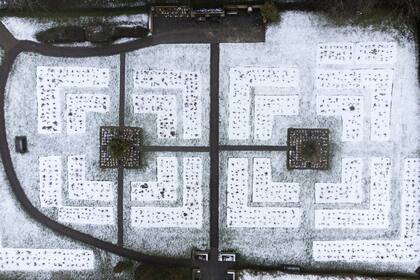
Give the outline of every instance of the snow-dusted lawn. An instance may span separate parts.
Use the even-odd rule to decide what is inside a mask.
[[[124,234],[124,240],[127,247],[158,255],[164,255],[189,257],[193,248],[207,249],[209,245],[209,160],[208,154],[188,153],[146,153],[147,166],[140,170],[125,170],[124,193],[125,208],[124,215],[126,219]]]
[[[268,28],[266,42],[255,44],[222,44],[220,64],[221,124],[221,143],[232,144],[286,144],[288,127],[329,128],[331,146],[330,171],[286,171],[286,153],[245,153],[223,152],[221,158],[221,248],[235,250],[246,259],[259,263],[273,264],[286,263],[315,268],[386,271],[413,273],[420,259],[420,230],[417,226],[419,218],[418,213],[419,166],[420,130],[419,93],[417,79],[415,43],[413,39],[401,37],[396,31],[380,32],[366,28],[330,26],[322,17],[305,13],[287,12],[282,14],[282,23]],[[261,196],[261,189],[273,192],[265,197]],[[270,107],[278,101],[276,112]],[[271,173],[272,178],[265,178]]]
[[[125,124],[144,128],[144,140],[147,145],[208,145],[209,125],[208,117],[209,113],[209,61],[210,57],[209,45],[161,45],[132,52],[127,55],[126,90],[126,113]]]
[[[350,275],[348,276],[324,276],[320,275],[302,274],[288,274],[280,272],[276,272],[270,273],[262,272],[248,271],[240,271],[237,273],[238,277],[236,278],[239,280],[345,280],[349,279],[358,280],[373,280],[377,279],[378,280],[382,278],[366,277],[359,277]],[[393,278],[388,278],[391,279]]]
[[[10,254],[16,252],[21,249],[25,252],[30,251],[34,253],[38,250],[42,250],[42,253],[47,252],[46,256],[43,255],[41,261],[31,256],[32,266],[21,265],[19,269],[13,268],[11,263],[4,266],[3,258],[1,261],[0,275],[12,279],[65,279],[68,277],[72,279],[108,279],[113,276],[112,267],[116,262],[118,258],[113,255],[83,245],[79,243],[58,235],[49,230],[43,226],[35,222],[24,213],[17,201],[6,178],[2,163],[0,162],[0,197],[1,195],[0,210],[2,214],[0,217],[0,254],[2,258],[6,253]],[[58,254],[72,252],[87,252],[83,265],[77,265],[78,269],[65,267],[79,260],[72,257],[65,260],[61,258],[63,267],[59,268],[51,265],[61,259],[47,254],[52,252],[52,250],[57,250]],[[127,276],[121,276],[121,279],[133,279]],[[20,258],[10,258],[19,263]],[[43,261],[47,264],[42,265]]]
[[[0,20],[15,37],[20,40],[26,40],[37,41],[35,35],[39,32],[54,27],[63,25],[63,21],[51,20],[45,20],[27,17],[0,17]],[[148,14],[136,14],[134,15],[124,15],[111,17],[107,16],[100,18],[102,23],[115,24],[123,26],[140,26],[147,27],[148,23]],[[93,22],[98,23],[98,18],[86,16],[71,20],[70,24],[77,25],[88,25]]]
[[[209,230],[208,219],[209,207],[208,203],[209,161],[207,154],[145,153],[146,166],[141,170],[125,170],[124,202],[126,200],[124,216],[129,220],[125,223],[124,238],[126,246],[142,251],[157,254],[189,257],[192,248],[207,248]],[[146,145],[166,145],[170,146],[181,145],[208,145],[209,125],[208,117],[209,111],[209,45],[160,45],[127,54],[126,91],[126,111],[125,124],[144,128],[144,141]]]
[[[10,76],[6,91],[6,126],[9,145],[14,166],[22,186],[34,205],[53,218],[102,239],[116,241],[116,170],[100,170],[99,165],[99,127],[103,125],[118,125],[119,59],[115,57],[80,59],[51,58],[29,53],[24,53],[19,55]],[[15,152],[14,136],[27,135],[29,152],[23,155]],[[102,194],[97,194],[94,190],[101,190]]]

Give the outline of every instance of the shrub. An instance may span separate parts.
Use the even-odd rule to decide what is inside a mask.
[[[58,27],[47,29],[49,30],[42,31],[36,34],[36,39],[39,41],[44,43],[55,44],[71,43],[78,42],[83,42],[86,40],[85,36],[85,32],[83,28],[75,26],[66,26],[62,27]]]
[[[120,158],[126,156],[130,148],[130,146],[128,142],[122,139],[112,139],[111,141],[110,139],[109,146],[110,152],[112,157],[116,158]]]
[[[302,152],[302,156],[304,160],[309,161],[316,161],[319,159],[320,153],[320,149],[319,145],[315,142],[313,141],[309,141],[311,142],[303,143]]]
[[[124,260],[126,261],[119,261],[115,266],[113,269],[113,272],[116,273],[121,273],[125,271],[131,270],[133,266],[133,262],[129,260]]]
[[[264,18],[265,22],[270,23],[274,23],[279,21],[279,12],[277,6],[272,2],[265,2],[264,5],[260,9],[262,17]]]

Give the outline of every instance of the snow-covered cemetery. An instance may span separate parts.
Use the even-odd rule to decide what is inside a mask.
[[[206,265],[194,259],[194,251],[207,252],[211,258],[226,251],[245,263],[263,267],[282,265],[307,271],[362,272],[384,275],[416,276],[420,263],[420,100],[417,72],[417,51],[414,39],[397,31],[354,26],[335,26],[322,16],[307,12],[282,12],[280,22],[267,26],[265,43],[182,43],[156,44],[118,53],[95,55],[62,55],[22,49],[12,60],[13,50],[1,51],[0,92],[1,167],[0,180],[0,278],[18,276],[22,279],[113,279],[111,269],[122,257],[142,262],[140,258],[161,264],[167,258],[178,264],[183,260],[200,269]],[[238,274],[236,279],[251,280],[296,279],[330,279],[315,275],[259,274],[246,271]],[[11,34],[17,38],[29,33],[14,27]],[[99,274],[107,264],[111,267],[105,274]]]

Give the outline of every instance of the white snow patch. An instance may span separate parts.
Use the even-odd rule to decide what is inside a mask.
[[[16,17],[1,17],[0,20],[13,35],[16,38],[20,40],[28,40],[38,42],[36,38],[36,34],[47,29],[59,26],[68,25],[73,25],[88,26],[92,24],[99,24],[103,21],[103,24],[115,24],[120,26],[129,27],[139,26],[148,28],[148,14],[134,14],[132,15],[111,16],[95,17],[86,16],[70,19],[66,21],[61,20],[49,19],[48,21],[44,20],[39,20],[34,18]],[[93,45],[87,42],[85,43],[78,43],[73,45],[84,46],[89,46]]]
[[[300,274],[289,274],[281,272],[266,272],[244,271],[239,271],[239,275],[237,279],[240,280],[350,280],[348,279],[357,280],[379,280],[379,278],[366,277],[350,276],[352,277],[346,276],[326,276],[322,275]]]

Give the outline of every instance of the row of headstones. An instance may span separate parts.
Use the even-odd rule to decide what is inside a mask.
[[[229,77],[230,81],[229,88],[229,128],[228,133],[230,139],[249,139],[251,131],[251,101],[251,88],[257,86],[284,88],[298,88],[299,74],[298,70],[293,68],[250,68],[241,67],[239,68],[231,68],[229,72]],[[260,139],[266,139],[271,137],[272,123],[271,118],[275,115],[297,115],[299,110],[299,97],[294,93],[286,96],[255,96],[255,109],[256,137]]]
[[[301,209],[298,207],[253,207],[248,205],[248,198],[249,192],[248,187],[250,184],[249,172],[250,158],[228,158],[227,181],[227,227],[243,227],[262,228],[266,227],[277,228],[292,228],[300,226],[301,214]],[[261,161],[257,160],[254,168],[258,173],[254,175],[257,180],[258,184],[257,188],[262,188],[261,172],[264,174],[269,172],[267,162],[268,159],[261,159]],[[294,185],[295,193],[288,193],[287,184],[278,190],[280,191],[286,191],[283,196],[290,197],[293,202],[298,198],[298,185]],[[282,196],[282,193],[275,193],[276,196]],[[264,201],[267,202],[268,198]]]
[[[149,201],[153,202],[162,201],[174,201],[177,199],[178,179],[178,161],[176,157],[157,157],[156,162],[156,177],[157,177],[156,181],[136,182],[131,182],[131,201]]]
[[[391,109],[393,77],[393,70],[388,69],[362,70],[336,70],[318,69],[316,73],[315,88],[322,90],[344,90],[348,89],[357,90],[365,90],[366,94],[370,94],[371,103],[370,105],[371,141],[388,141],[390,138]],[[363,96],[337,96],[319,95],[318,92],[317,105],[317,110],[318,114],[326,116],[342,116],[343,120],[343,141],[361,141],[363,138]]]
[[[83,270],[93,270],[95,264],[93,251],[89,250],[73,249],[49,249],[3,248],[0,247],[0,271],[50,271]]]
[[[62,202],[63,179],[62,176],[62,156],[39,157],[40,194],[41,207],[50,207],[58,209],[58,221],[66,223],[79,224],[110,225],[115,223],[113,207],[82,207],[64,206]],[[113,201],[115,184],[111,182],[90,181],[86,181],[85,176],[85,156],[72,156],[68,157],[68,167],[69,195],[70,199]]]
[[[109,83],[109,69],[81,67],[37,67],[38,132],[47,134],[60,133],[62,129],[61,112],[61,88],[71,87],[82,88],[107,88]],[[174,89],[182,91],[183,125],[183,139],[200,139],[202,134],[201,117],[201,74],[194,72],[140,70],[135,72],[134,79],[135,88],[152,88]],[[157,114],[158,138],[176,138],[177,122],[177,97],[173,95],[154,95],[133,95],[134,113],[150,113]],[[86,129],[86,113],[90,112],[103,113],[109,111],[110,100],[108,95],[100,94],[67,94],[66,99],[67,134],[84,133]]]
[[[71,87],[78,88],[87,88],[102,89],[108,87],[110,77],[109,69],[82,67],[37,67],[36,86],[38,109],[38,132],[46,134],[61,133],[62,128],[61,111],[62,111],[61,104],[62,97],[61,88],[67,88]],[[67,133],[80,133],[84,132],[86,128],[86,123],[85,114],[88,112],[96,112],[103,113],[109,111],[109,96],[101,94],[69,94],[66,99],[67,103]]]
[[[144,227],[148,228],[171,227],[198,228],[202,228],[203,218],[203,210],[202,175],[203,177],[202,159],[198,157],[187,157],[182,160],[183,172],[182,170],[183,194],[183,199],[182,206],[176,207],[157,207],[153,206],[147,207],[131,207],[131,225],[134,227]]]
[[[350,43],[347,42],[343,43],[324,43],[318,44],[317,51],[317,63],[322,64],[342,65],[343,64],[371,65],[382,64],[392,64],[396,62],[397,48],[397,44],[394,42],[379,42],[357,43]]]
[[[387,158],[370,158],[370,176],[371,180],[370,187],[369,209],[319,209],[315,210],[315,229],[336,228],[354,228],[369,229],[388,228],[389,224],[388,216],[390,212],[390,208],[391,202],[390,198],[391,184],[391,160]],[[357,200],[346,199],[345,201],[354,203],[361,202],[362,196],[357,197],[353,197]],[[361,185],[357,185],[349,189],[358,188],[353,192],[361,194]],[[354,172],[352,176],[359,176],[362,174]],[[347,185],[344,189],[348,189]],[[343,193],[343,190],[338,189]],[[342,171],[344,175],[346,172]],[[360,167],[361,161],[358,166]]]
[[[402,176],[401,203],[401,231],[398,238],[394,240],[348,240],[326,241],[313,241],[313,257],[315,261],[375,261],[398,262],[418,262],[420,256],[418,248],[420,233],[420,226],[418,214],[418,210],[420,206],[420,158],[409,158],[404,160],[404,164]],[[383,171],[376,170],[374,172],[380,181],[385,180]]]
[[[202,134],[202,89],[201,74],[197,72],[145,70],[137,70],[134,74],[134,88],[139,89],[158,89],[181,90],[181,94],[183,139],[200,139]],[[176,133],[177,127],[177,95],[155,94],[137,95],[133,95],[134,112],[142,114],[149,113],[157,114],[157,133],[159,139],[173,139],[177,137]]]
[[[250,158],[228,158],[227,212],[228,226],[238,227],[287,227],[300,226],[295,223],[291,223],[291,217],[286,217],[291,213],[296,214],[300,211],[290,212],[288,207],[255,207],[249,206],[248,197],[248,186],[252,184],[252,197],[254,202],[278,202],[299,202],[299,184],[295,183],[272,182],[271,160],[267,158],[256,158],[252,159],[253,168],[252,183],[249,177],[249,170]],[[370,203],[369,209],[315,209],[315,228],[387,228],[389,223],[388,216],[390,208],[390,199],[391,163],[388,158],[374,158],[370,159],[371,180]],[[344,158],[342,169],[342,183],[320,183],[315,186],[316,203],[361,203],[363,198],[362,191],[362,160],[358,158]],[[277,213],[285,213],[286,215],[281,216]],[[254,223],[259,217],[260,221]]]
[[[383,260],[398,261],[410,261],[417,260],[419,253],[416,246],[420,233],[418,214],[418,210],[420,199],[420,159],[406,159],[403,172],[402,206],[402,231],[398,240],[389,240],[315,241],[313,255],[315,260],[320,261],[379,261]],[[277,207],[247,207],[249,178],[248,167],[250,162],[248,158],[229,158],[228,162],[227,227],[287,227],[285,216],[290,220],[296,218],[287,215],[291,213],[279,211]],[[390,179],[391,161],[386,158],[372,158],[370,162],[371,180],[371,189],[370,208],[366,210],[344,209],[331,209],[329,213],[341,218],[334,220],[338,223],[332,228],[363,228],[368,229],[389,227],[388,216],[390,209]],[[343,163],[343,182],[348,183],[361,180],[361,159],[345,159]],[[253,168],[259,173],[269,173],[269,162],[262,162]]]

